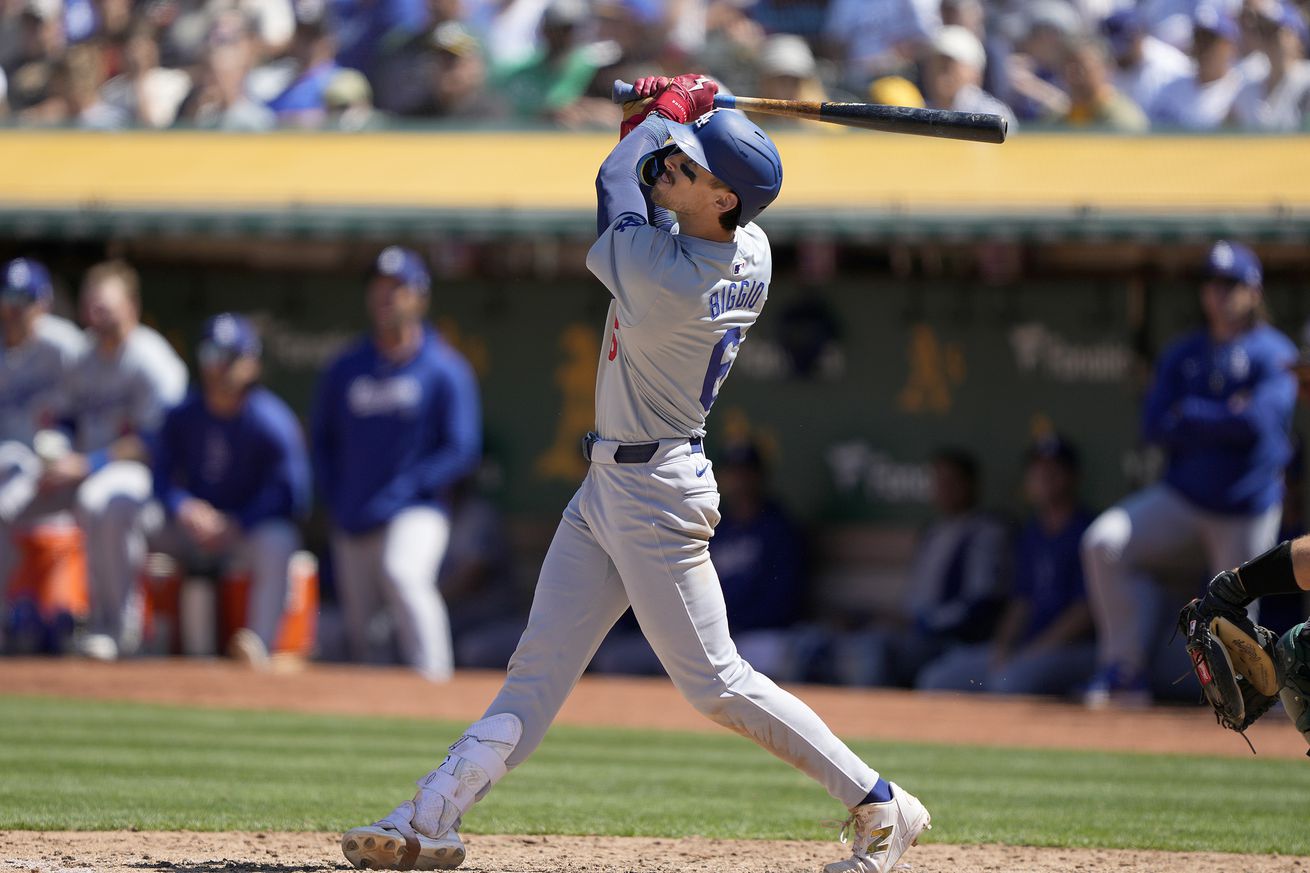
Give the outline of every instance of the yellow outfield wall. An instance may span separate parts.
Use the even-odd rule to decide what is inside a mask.
[[[69,207],[198,206],[271,208],[326,204],[389,207],[515,209],[591,209],[596,168],[615,140],[611,135],[510,132],[334,134],[286,133],[247,135],[196,132],[120,133],[9,131],[0,133],[0,201],[9,206]],[[839,136],[777,135],[786,170],[780,209],[864,208],[970,212],[1085,207],[1110,211],[1310,210],[1310,137],[1122,137],[1024,133],[999,146],[852,132]]]

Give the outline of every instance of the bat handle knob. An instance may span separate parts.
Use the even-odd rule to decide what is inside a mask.
[[[620,79],[616,79],[613,84],[612,89],[612,102],[618,104],[629,102],[637,98],[637,95],[634,86]]]

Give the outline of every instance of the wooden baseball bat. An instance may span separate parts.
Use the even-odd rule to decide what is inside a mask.
[[[875,104],[780,100],[717,94],[714,99],[715,108],[727,108],[787,117],[802,118],[879,131],[997,144],[1005,142],[1007,132],[1007,120],[998,115]],[[639,99],[633,86],[621,80],[615,80],[611,97],[616,104]]]

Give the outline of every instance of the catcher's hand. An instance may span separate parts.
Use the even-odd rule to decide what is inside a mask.
[[[1195,599],[1185,606],[1179,613],[1179,629],[1185,635],[1186,647],[1207,702],[1211,705],[1220,725],[1242,733],[1276,703],[1283,682],[1272,654],[1277,637],[1270,631],[1251,622],[1245,615],[1223,614],[1208,608],[1205,600]]]

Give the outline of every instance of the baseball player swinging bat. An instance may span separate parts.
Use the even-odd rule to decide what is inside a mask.
[[[999,115],[961,112],[877,104],[782,100],[735,96],[719,93],[714,96],[714,106],[779,116],[802,118],[880,131],[997,144],[1003,143],[1007,135],[1007,121]],[[619,104],[641,99],[632,85],[621,80],[615,80],[612,91],[612,101]]]

